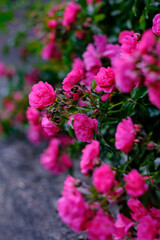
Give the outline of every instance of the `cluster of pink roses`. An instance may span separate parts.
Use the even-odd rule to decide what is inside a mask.
[[[138,41],[133,37],[130,36],[130,32],[126,31],[120,42],[122,43],[121,48],[122,52],[120,56],[116,62],[116,84],[118,88],[124,93],[129,93],[135,86],[138,87],[143,85],[147,86],[149,99],[156,107],[160,108],[160,100],[159,95],[160,91],[159,78],[159,71],[158,67],[160,63],[159,58],[160,54],[159,53],[160,40],[157,41],[155,36],[151,30],[146,30],[141,37],[140,41]],[[128,36],[132,38],[136,41],[136,45],[130,43],[130,40],[126,39]],[[132,51],[125,50],[129,47]],[[124,43],[122,40],[125,39]]]
[[[103,164],[94,170],[94,168],[100,164],[100,160],[97,161],[99,154],[99,145],[98,141],[92,141],[92,143],[86,146],[83,152],[81,163],[81,168],[83,173],[88,175],[88,170],[93,172],[93,184],[97,192],[93,199],[91,187],[86,185],[82,182],[73,178],[73,177],[68,176],[64,184],[64,189],[62,193],[62,197],[58,200],[58,209],[59,215],[65,224],[69,225],[71,229],[77,232],[87,231],[88,240],[114,239],[118,240],[135,237],[138,240],[152,240],[160,238],[160,218],[159,216],[160,210],[150,206],[146,208],[138,198],[143,195],[148,191],[148,186],[145,182],[147,178],[140,175],[138,171],[134,169],[126,175],[124,177],[124,187],[116,181],[115,172],[108,164]],[[110,213],[106,212],[106,207],[109,211],[110,206],[121,200],[125,191],[130,197],[127,203],[130,210],[130,217],[125,216],[125,215],[119,212],[114,219]],[[151,225],[153,228],[149,229]],[[137,234],[135,233],[137,228]],[[155,237],[159,236],[159,238]]]
[[[118,240],[126,239],[147,240],[156,240],[160,239],[160,210],[154,207],[153,203],[149,201],[147,196],[147,201],[145,207],[143,198],[148,194],[150,190],[149,185],[154,185],[153,174],[146,174],[139,168],[130,166],[130,153],[134,146],[142,145],[149,150],[154,150],[160,146],[150,141],[150,137],[144,131],[141,125],[134,124],[129,114],[119,120],[116,131],[114,128],[115,142],[113,138],[111,143],[115,143],[115,148],[120,151],[119,156],[124,158],[126,162],[123,169],[120,162],[117,168],[109,166],[107,158],[101,160],[101,153],[100,148],[104,143],[103,132],[109,131],[108,128],[102,129],[101,119],[105,116],[107,120],[112,114],[121,112],[116,107],[123,104],[118,102],[112,104],[116,95],[117,99],[121,93],[129,93],[134,89],[140,88],[142,85],[147,86],[149,101],[160,109],[160,83],[159,79],[160,75],[159,69],[160,63],[160,40],[155,37],[154,33],[159,34],[159,14],[153,19],[153,28],[145,31],[141,38],[139,33],[135,33],[134,30],[121,32],[119,36],[119,44],[115,44],[109,43],[105,35],[94,35],[94,42],[89,44],[86,49],[81,58],[74,58],[72,69],[64,79],[62,83],[62,89],[55,89],[49,84],[41,81],[33,86],[29,98],[30,106],[27,111],[27,117],[32,127],[36,126],[47,135],[50,141],[48,147],[41,156],[41,164],[47,169],[53,173],[58,174],[72,167],[72,163],[64,145],[64,137],[60,137],[59,132],[65,130],[82,142],[88,143],[83,149],[80,164],[81,172],[88,177],[92,177],[92,184],[88,185],[83,182],[72,177],[68,176],[64,184],[64,189],[62,193],[62,197],[58,200],[58,211],[63,222],[76,232],[86,231],[89,240],[109,240],[113,239]],[[74,21],[80,8],[76,3],[70,3],[64,12],[64,18],[62,24],[69,29]],[[114,204],[123,205],[127,210],[127,205],[129,209],[128,215],[123,212],[119,213],[112,211]],[[54,31],[57,25],[56,20],[52,19],[48,23],[48,27]],[[101,58],[110,60],[111,66],[103,66]],[[93,1],[87,1],[89,5]],[[129,154],[127,159],[125,154]]]
[[[81,10],[81,6],[77,4],[74,2],[70,2],[66,7],[63,3],[58,5],[52,9],[48,14],[49,18],[50,18],[47,23],[47,26],[50,31],[50,32],[45,39],[46,44],[45,45],[42,50],[41,54],[42,58],[46,60],[50,60],[56,58],[61,58],[61,54],[58,47],[56,40],[56,32],[58,25],[64,26],[67,30],[70,30],[72,24],[75,22],[78,12],[79,11]],[[57,17],[56,13],[58,10],[62,10],[65,6],[63,20],[61,16]]]
[[[45,150],[41,156],[41,164],[48,170],[55,174],[59,174],[63,172],[72,167],[72,162],[69,156],[66,152],[62,152],[65,151],[62,149],[66,146],[65,145],[61,139],[64,136],[62,136],[58,138],[53,138],[50,140],[48,148]],[[60,152],[60,148],[62,148],[61,153]]]

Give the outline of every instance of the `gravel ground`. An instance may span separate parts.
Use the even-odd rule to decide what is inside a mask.
[[[43,147],[34,147],[24,139],[19,139],[11,138],[6,140],[0,140],[0,214],[0,240],[77,240],[78,236],[72,232],[63,224],[58,216],[56,209],[56,201],[60,196],[60,192],[63,186],[63,182],[66,176],[63,175],[59,176],[55,176],[44,170],[39,162],[39,157]]]

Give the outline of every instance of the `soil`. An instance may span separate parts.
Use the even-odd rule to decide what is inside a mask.
[[[4,140],[0,139],[0,214],[0,240],[77,240],[78,236],[62,223],[58,215],[56,208],[56,204],[57,200],[60,196],[66,174],[64,174],[57,176],[51,174],[40,165],[40,155],[42,152],[42,146],[38,147],[32,146],[26,139],[20,139],[11,138]]]

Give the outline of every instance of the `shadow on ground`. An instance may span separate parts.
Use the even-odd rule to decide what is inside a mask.
[[[66,176],[63,175],[59,176],[55,176],[44,170],[40,164],[39,157],[42,149],[33,146],[25,140],[18,140],[13,138],[8,140],[0,140],[0,214],[0,240],[76,240],[78,239],[77,235],[73,233],[63,224],[58,216],[56,209],[56,202],[60,195],[60,191],[62,190],[63,182]]]

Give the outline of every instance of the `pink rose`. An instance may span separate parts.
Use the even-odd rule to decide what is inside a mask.
[[[57,133],[58,132],[60,131],[59,127],[55,125],[52,121],[53,120],[48,119],[47,116],[44,116],[42,119],[41,126],[42,124],[42,127],[46,133],[50,136],[55,136]]]
[[[106,90],[106,91],[110,92],[110,89],[114,88],[112,87],[115,86],[115,79],[114,81],[115,76],[114,71],[113,69],[109,67],[107,68],[101,67],[99,71],[95,77],[95,80],[98,86],[102,88],[102,91],[104,87]]]
[[[61,57],[60,56],[60,53],[54,41],[53,40],[49,42],[43,47],[41,54],[41,56],[44,60],[48,60],[52,59]],[[51,35],[51,39],[53,36],[54,35]]]
[[[104,164],[102,165],[94,171],[93,178],[93,184],[99,192],[104,194],[108,194],[108,193],[111,189],[113,187],[115,178],[115,174],[112,170],[108,164]]]
[[[97,134],[98,133],[97,129],[98,125],[98,121],[96,119],[92,119],[88,117],[84,114],[78,114],[78,113],[74,115],[74,123],[73,121],[74,130],[76,138],[82,141],[83,142],[88,142],[88,143],[92,141],[94,133],[94,130]]]
[[[142,195],[148,190],[148,186],[145,182],[143,178],[136,169],[133,169],[129,174],[124,177],[125,182],[126,182],[125,186],[127,194],[128,194],[134,197],[138,197]]]
[[[66,197],[71,193],[76,193],[78,191],[75,186],[76,180],[75,178],[74,178],[69,175],[68,175],[65,181],[64,180],[64,184],[63,189],[62,196],[66,196]]]
[[[102,66],[102,64],[100,58],[99,59],[98,54],[93,45],[94,44],[89,44],[87,47],[86,52],[84,52],[83,57],[84,62],[86,70],[88,71],[92,71],[96,69],[100,69],[98,68]]]
[[[48,28],[53,29],[55,29],[57,25],[57,21],[53,19],[52,19],[50,20],[49,20],[47,24]]]
[[[103,54],[103,57],[107,57],[109,58],[111,62],[111,66],[114,67],[115,67],[116,61],[118,57],[119,59],[120,53],[120,45],[116,44],[107,44],[106,48]]]
[[[133,211],[129,213],[131,214],[133,220],[138,221],[147,214],[148,211],[147,210],[144,206],[139,200],[134,198],[130,198],[127,203],[128,207]]]
[[[66,8],[64,12],[64,17],[62,23],[62,25],[67,27],[67,29],[70,29],[70,25],[74,22],[75,22],[77,15],[78,11],[81,9],[80,5],[73,3],[75,2],[70,2]]]
[[[147,76],[146,74],[145,85],[147,85],[148,89],[148,93],[150,102],[156,106],[156,107],[160,109],[160,74],[156,72],[150,72]]]
[[[143,34],[139,43],[138,49],[140,52],[141,53],[145,53],[152,52],[153,50],[153,48],[156,42],[156,38],[151,29],[147,29],[149,30],[146,30]]]
[[[30,125],[28,131],[27,136],[30,142],[36,145],[37,145],[41,142],[42,134],[42,130],[41,125]]]
[[[30,107],[28,107],[26,112],[26,116],[29,122],[34,125],[38,125],[40,122],[40,114],[38,110],[34,108]]]
[[[103,54],[106,48],[107,44],[107,36],[103,35],[95,35],[93,36],[94,40],[94,44],[96,47],[96,49],[97,53],[101,56],[103,56]]]
[[[105,212],[101,209],[99,209],[99,210],[94,218],[90,221],[87,224],[88,235],[88,239],[93,240],[112,240],[113,238],[114,232],[115,234],[114,220],[109,214]]]
[[[130,219],[126,217],[122,214],[119,213],[117,216],[117,221],[115,223],[116,233],[116,237],[119,237],[120,239],[123,238],[129,234],[128,231],[131,227],[135,225],[135,222],[131,221]]]
[[[55,94],[54,90],[52,86],[46,82],[45,83],[41,81],[40,82],[34,85],[33,84],[32,91],[29,95],[29,102],[30,106],[36,108],[40,108],[40,109],[47,106],[52,105],[54,102],[56,97]]]
[[[87,206],[81,194],[77,191],[73,192],[75,193],[69,192],[68,193],[68,194],[62,197],[58,200],[58,207],[57,207],[59,215],[63,222],[69,226],[73,231],[78,232],[84,231],[86,228],[86,224]]]
[[[82,81],[83,76],[83,73],[81,69],[73,69],[67,76],[63,81],[62,83],[63,85],[63,90],[68,91],[70,91],[81,79]]]
[[[158,39],[156,48],[156,52],[159,57],[160,57],[160,39]]]
[[[116,78],[115,76],[117,88],[121,90],[124,93],[129,93],[140,81],[140,77],[138,76],[138,72],[136,72],[136,66],[133,57],[132,57],[129,55],[123,54],[122,56],[117,59],[115,68],[116,70]]]
[[[41,163],[44,167],[45,168],[51,172],[55,174],[59,174],[63,172],[72,167],[72,162],[70,158],[67,153],[64,153],[60,154],[60,146],[61,142],[59,139],[55,138],[52,138],[50,142],[48,148],[44,150],[43,154],[41,156]]]
[[[122,120],[123,121],[118,124],[115,136],[116,141],[115,143],[116,149],[118,149],[122,151],[123,152],[127,153],[127,154],[132,150],[136,134],[135,130],[134,129],[134,125],[131,118],[129,117],[128,116],[126,121],[126,119],[122,119]]]
[[[83,61],[79,58],[75,58],[73,62],[73,67],[72,65],[73,69],[78,69],[82,71],[82,75],[84,75],[85,70],[84,69],[84,65]]]
[[[120,34],[119,38],[119,42],[122,44],[121,47],[122,52],[126,53],[131,54],[137,49],[138,43],[137,41],[140,35],[138,33],[134,33],[134,31],[133,30],[129,31],[125,31],[127,30],[123,31]]]
[[[160,238],[160,209],[152,208],[150,210],[150,215],[151,215],[153,219],[157,220],[157,227],[159,230],[159,234],[158,232]]]
[[[158,34],[156,35],[160,36],[160,13],[156,15],[155,16],[153,19],[153,24],[152,29],[153,33]]]
[[[90,171],[92,171],[94,167],[95,166],[99,163],[99,159],[98,158],[100,150],[100,145],[99,141],[93,140],[90,144],[86,145],[84,149],[82,151],[83,154],[82,155],[80,164],[81,170],[82,173],[88,176]]]
[[[141,218],[139,222],[138,227],[137,234],[138,240],[154,240],[156,239],[157,231],[156,226],[157,228],[157,221],[155,220],[148,214],[148,215]]]

